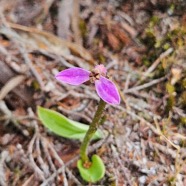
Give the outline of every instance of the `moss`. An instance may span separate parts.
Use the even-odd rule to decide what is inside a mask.
[[[157,16],[152,16],[150,20],[149,27],[153,27],[158,24],[159,24],[160,20],[161,19]]]
[[[40,86],[38,82],[35,80],[33,80],[31,85],[33,88],[33,89],[37,91],[38,90],[40,90]]]
[[[179,99],[180,103],[180,104],[182,108],[186,108],[186,91],[182,92],[182,93],[180,97],[180,101]]]
[[[180,144],[180,146],[185,148],[186,146],[186,140],[180,140],[179,146]]]
[[[100,62],[100,63],[104,63],[106,61],[106,57],[105,59],[104,55],[100,54],[99,53],[98,58]]]
[[[171,47],[175,48],[176,50],[181,47],[184,47],[186,42],[185,43],[186,30],[184,27],[180,26],[178,26],[174,29],[169,31],[164,35],[161,38],[159,35],[157,31],[158,27],[158,25],[161,20],[159,17],[155,16],[153,16],[150,20],[150,21],[146,29],[145,30],[145,37],[144,35],[142,39],[140,39],[141,41],[148,49],[147,53],[142,57],[142,59],[143,65],[148,66],[150,66],[160,55],[162,53]],[[174,5],[172,5],[171,4],[170,9],[174,9]],[[174,58],[171,64],[177,62]],[[168,63],[170,62],[169,60]]]
[[[175,185],[176,177],[175,176],[171,176],[167,179],[168,185],[172,186]]]
[[[186,89],[186,77],[181,81],[181,85],[183,89]],[[185,71],[185,73],[186,73],[186,72]]]
[[[142,58],[142,62],[144,66],[145,65],[147,67],[149,67],[150,66],[152,62],[148,59],[146,55],[145,54]]]
[[[164,51],[165,50],[167,50],[171,47],[170,43],[166,42],[163,46]]]
[[[185,126],[186,126],[186,117],[181,117],[180,120],[181,124]]]
[[[167,103],[165,109],[166,114],[167,113],[172,110],[172,109],[175,104],[175,100],[174,96],[170,96],[167,100]]]
[[[165,76],[166,72],[161,63],[156,69],[156,70],[153,75],[153,77],[154,79],[159,78],[163,76]]]
[[[173,14],[175,10],[175,4],[171,4],[168,10],[169,14]]]
[[[156,42],[156,38],[152,30],[147,29],[146,32],[146,37],[142,39],[141,38],[141,42],[147,46],[148,46],[149,50],[150,49],[154,48]]]
[[[184,30],[182,27],[178,27],[180,28],[177,28],[167,33],[166,38],[165,36],[165,41],[172,43],[173,47],[177,48],[179,47],[183,47],[185,43],[184,37],[186,34],[185,28]]]
[[[87,33],[87,29],[86,24],[84,20],[80,19],[79,22],[79,27],[82,37],[86,37]]]
[[[168,113],[172,110],[173,106],[175,106],[175,96],[174,95],[175,91],[175,87],[168,82],[166,85],[166,91],[168,92],[169,96],[167,100],[167,103],[165,108],[165,112]]]
[[[169,94],[173,94],[175,91],[175,87],[168,82],[166,85],[166,89]]]

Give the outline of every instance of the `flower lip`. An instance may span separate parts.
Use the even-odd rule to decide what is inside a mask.
[[[96,65],[94,69],[94,70],[98,71],[99,74],[105,77],[107,72],[107,71],[104,65],[102,64],[98,65]]]

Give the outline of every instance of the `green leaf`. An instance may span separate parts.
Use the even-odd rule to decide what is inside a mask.
[[[89,127],[90,126],[74,121],[67,118],[63,115],[55,111],[38,106],[37,111],[39,118],[42,121],[43,125],[51,131],[60,136],[67,138],[73,139],[77,139],[82,140],[84,137]],[[102,135],[101,131],[97,131],[94,136],[93,139],[99,139],[103,137],[103,133]]]
[[[104,177],[105,173],[105,167],[103,162],[101,158],[97,155],[93,155],[91,159],[92,160],[90,168],[85,168],[83,165],[83,164],[82,160],[78,160],[77,165],[78,168],[81,176],[85,181],[89,182],[94,183],[100,180]]]

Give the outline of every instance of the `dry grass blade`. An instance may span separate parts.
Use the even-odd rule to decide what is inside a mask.
[[[47,141],[47,145],[49,149],[50,149],[53,156],[60,164],[61,166],[61,170],[60,174],[61,173],[63,174],[63,178],[64,186],[68,186],[68,184],[65,171],[65,165],[63,161],[59,156],[52,145],[48,142]],[[48,185],[50,181],[52,181],[59,172],[58,173],[56,171],[55,173],[51,175],[48,179],[44,179],[46,180],[40,185],[42,186],[46,186]],[[46,139],[42,138],[41,139],[46,141]]]
[[[69,49],[73,52],[72,53],[79,55],[81,57],[92,64],[94,64],[94,61],[91,55],[86,49],[79,45],[62,39],[50,33],[43,31],[37,30],[39,29],[24,26],[12,23],[8,23],[8,25],[12,28],[17,30],[23,32],[22,35],[20,32],[22,38],[25,38],[24,42],[26,43],[28,47],[30,47],[34,44],[32,43],[35,42],[35,46],[37,46],[39,50],[40,49],[46,50],[49,52],[53,52],[59,55],[68,55],[67,51],[65,50]],[[3,31],[1,28],[0,32],[3,32],[3,34],[7,34],[5,30]],[[30,37],[31,41],[31,43],[28,43]],[[62,51],[62,50],[64,50],[63,54]]]
[[[29,159],[33,169],[40,180],[44,181],[45,180],[45,176],[44,173],[36,163],[33,156],[33,150],[35,141],[37,137],[37,131],[32,138],[28,147],[28,153]]]
[[[4,99],[7,94],[17,86],[22,83],[25,78],[23,75],[19,75],[15,77],[14,77],[8,81],[0,91],[0,100]]]
[[[0,83],[3,85],[5,85],[8,81],[16,76],[18,75],[13,71],[12,70],[8,64],[3,61],[0,60]],[[17,86],[16,88],[15,86],[13,90],[12,88],[12,92],[14,93],[25,102],[26,105],[32,105],[33,101],[32,95],[30,89],[29,91],[28,87],[24,86]],[[7,56],[8,58],[8,53]]]
[[[29,57],[27,52],[23,46],[19,46],[19,49],[23,57],[25,62],[28,66],[32,72],[33,74],[36,78],[42,90],[44,90],[44,84],[40,75],[36,70],[33,65]]]
[[[9,156],[8,152],[7,151],[3,151],[1,152],[0,165],[0,184],[3,186],[7,186],[6,181],[7,183],[7,179],[5,175],[4,165],[5,159],[6,161],[7,156]]]
[[[64,39],[68,39],[70,36],[70,24],[73,12],[72,5],[73,7],[73,0],[61,0],[58,8],[58,28],[57,32],[58,36]]]
[[[157,66],[158,66],[162,59],[166,57],[173,52],[173,48],[169,48],[169,49],[162,53],[153,63],[147,70],[143,75],[144,75],[141,79],[141,81],[143,81],[148,78],[149,74],[154,71]]]
[[[163,77],[158,79],[153,80],[150,82],[146,83],[142,85],[137,86],[123,91],[125,92],[123,93],[129,93],[141,90],[152,86],[165,80],[166,78],[167,77]]]
[[[73,28],[75,42],[81,46],[82,46],[82,40],[80,31],[79,26],[79,7],[80,9],[79,4],[79,0],[74,0],[73,3],[73,9],[72,24],[72,30]]]
[[[22,186],[29,186],[34,179],[34,174],[32,174],[23,184]]]

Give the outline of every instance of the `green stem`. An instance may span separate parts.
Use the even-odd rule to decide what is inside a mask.
[[[91,124],[90,125],[88,130],[84,138],[80,148],[80,156],[82,161],[85,162],[89,162],[89,159],[87,153],[88,146],[93,136],[97,130],[98,126],[99,126],[100,122],[99,122],[102,116],[104,109],[106,105],[106,103],[101,99],[99,103],[98,107]]]

